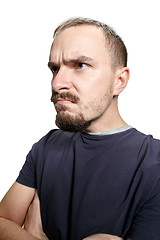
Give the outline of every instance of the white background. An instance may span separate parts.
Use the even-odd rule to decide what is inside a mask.
[[[135,127],[139,130],[147,134],[151,134],[156,138],[160,138],[160,130],[159,126],[160,118],[159,110],[160,66],[160,24],[159,1],[154,0],[150,1],[144,0],[101,0],[97,1],[83,0],[79,1],[73,0],[62,1],[46,0],[6,0],[0,2],[0,200],[17,177],[20,170],[25,160],[26,155],[33,144],[49,131],[50,129],[55,128],[55,112],[52,103],[50,103],[51,87],[50,88],[51,74],[47,67],[49,52],[54,29],[63,21],[71,17],[80,16],[93,18],[104,22],[112,26],[123,39],[128,49],[129,55],[128,65],[131,70],[131,75],[129,84],[126,89],[119,98],[119,106],[121,114],[127,123]]]

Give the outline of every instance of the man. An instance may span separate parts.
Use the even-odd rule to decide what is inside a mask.
[[[52,85],[52,95],[51,100],[54,104],[57,112],[56,123],[60,129],[51,131],[37,143],[33,147],[29,154],[17,180],[3,199],[0,206],[0,239],[28,239],[81,240],[108,239],[159,240],[160,230],[160,142],[139,132],[127,124],[121,117],[118,110],[118,96],[126,87],[129,77],[129,70],[127,66],[127,52],[124,44],[120,37],[108,26],[94,20],[77,18],[69,20],[57,28],[55,32],[48,65],[53,74]],[[25,229],[20,228],[24,224]],[[41,217],[39,209],[41,209]]]

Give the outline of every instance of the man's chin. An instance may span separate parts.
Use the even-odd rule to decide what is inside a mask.
[[[85,121],[83,115],[78,116],[74,116],[73,114],[66,111],[62,111],[58,113],[57,112],[56,119],[56,124],[61,130],[73,132],[80,132],[84,131],[90,126],[91,122],[92,121]]]

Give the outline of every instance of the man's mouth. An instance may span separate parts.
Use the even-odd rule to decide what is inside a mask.
[[[61,105],[68,104],[74,104],[74,102],[72,102],[72,101],[68,99],[58,98],[55,102],[55,104],[61,104],[59,105],[63,104]]]

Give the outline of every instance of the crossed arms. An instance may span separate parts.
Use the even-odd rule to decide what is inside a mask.
[[[40,212],[39,200],[35,189],[27,187],[16,182],[13,185],[7,193],[0,204],[0,240],[15,240],[19,239],[23,240],[27,239],[34,240],[42,239],[40,240],[46,240],[48,239],[44,233],[42,227]],[[84,240],[122,240],[122,238],[106,234],[98,234],[98,233],[83,239]],[[24,229],[22,227],[24,223]]]
[[[14,240],[19,239],[23,240],[28,239],[32,240],[41,239],[45,239],[42,234],[43,233],[39,232],[36,233],[37,229],[38,229],[36,225],[33,224],[33,229],[34,227],[36,235],[33,235],[21,227],[23,226],[27,211],[34,197],[35,191],[35,189],[27,187],[17,183],[14,183],[0,204],[0,240],[6,239],[9,240]]]

